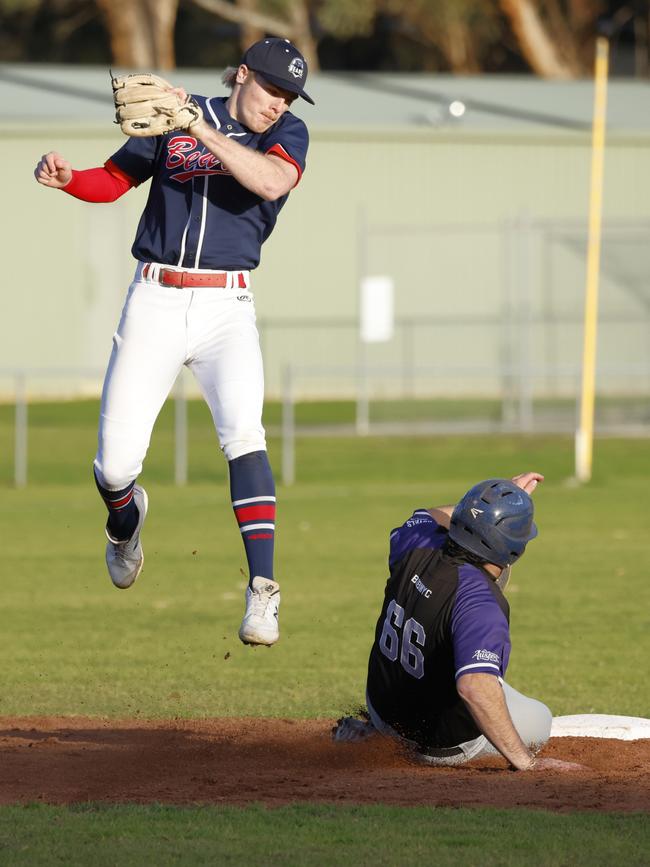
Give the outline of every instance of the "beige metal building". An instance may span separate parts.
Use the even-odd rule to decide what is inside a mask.
[[[266,362],[268,395],[279,395],[285,366],[292,364],[295,390],[302,395],[351,395],[359,388],[359,375],[376,395],[499,395],[514,383],[540,394],[574,394],[580,366],[593,90],[592,82],[551,83],[529,78],[371,75],[312,76],[308,90],[318,104],[296,106],[312,132],[307,172],[283,211],[253,283]],[[31,173],[42,152],[58,149],[80,168],[99,165],[122,144],[122,133],[113,123],[109,71],[101,69],[0,65],[0,138],[5,169],[3,223],[3,300],[0,330],[0,392],[9,397],[14,387],[13,371],[27,370],[32,393],[95,393],[134,264],[129,249],[147,189],[134,190],[113,205],[89,205],[37,185]],[[604,392],[647,395],[650,388],[650,84],[610,82],[605,176],[598,389]],[[358,337],[359,284],[364,275],[388,275],[395,285],[395,336],[388,342],[362,346]],[[218,75],[179,69],[174,81],[197,93],[219,93]]]

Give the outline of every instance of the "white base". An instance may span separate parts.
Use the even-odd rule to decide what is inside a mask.
[[[623,740],[633,740],[650,738],[650,719],[635,717],[610,715],[606,714],[583,714],[579,715],[560,716],[553,718],[550,737],[588,737],[611,738]]]

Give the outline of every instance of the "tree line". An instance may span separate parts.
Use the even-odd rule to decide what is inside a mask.
[[[592,73],[595,37],[605,28],[613,41],[613,74],[650,76],[650,0],[475,0],[0,0],[0,61],[111,64],[120,68],[169,70],[178,67],[220,67],[237,62],[244,47],[267,34],[290,38],[307,58],[311,70],[351,70],[449,72],[464,75],[486,72],[528,72],[553,80],[585,77]]]

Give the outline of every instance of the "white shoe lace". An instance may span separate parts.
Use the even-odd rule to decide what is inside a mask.
[[[261,589],[251,590],[251,594],[247,614],[259,617],[265,618],[269,607],[272,601],[272,596],[274,595],[272,586],[270,585]]]
[[[130,566],[139,560],[138,545],[139,547],[139,534],[124,542],[118,543],[112,542],[115,561],[124,566]]]
[[[129,566],[133,564],[134,560],[138,559],[132,555],[136,554],[134,551],[130,552],[131,556],[128,556],[125,546],[116,546],[115,555],[115,560],[119,562],[122,566]]]

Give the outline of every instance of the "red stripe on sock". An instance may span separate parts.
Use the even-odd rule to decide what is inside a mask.
[[[269,539],[273,538],[273,533],[266,533],[264,534],[255,534],[247,535],[246,538],[250,540]]]
[[[107,505],[112,509],[118,509],[122,508],[127,505],[133,497],[133,489],[127,495],[122,498],[118,500],[107,500]]]
[[[235,507],[234,511],[237,519],[240,524],[249,521],[262,519],[275,521],[275,515],[276,509],[275,505],[254,505],[256,506]]]

